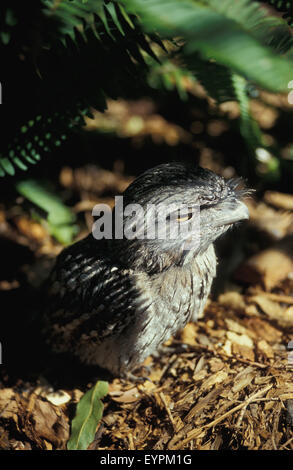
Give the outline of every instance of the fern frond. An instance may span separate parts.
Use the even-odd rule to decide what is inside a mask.
[[[156,29],[165,37],[180,35],[186,41],[183,51],[187,56],[191,56],[195,53],[199,53],[203,59],[214,59],[217,63],[227,66],[237,73],[248,78],[264,88],[274,91],[284,91],[292,76],[292,62],[278,55],[268,47],[264,46],[252,33],[251,20],[246,30],[241,21],[230,17],[228,11],[218,11],[217,5],[222,5],[222,2],[208,1],[204,2],[188,0],[141,0],[123,0],[126,10],[136,12],[142,19],[142,23],[147,31]],[[260,21],[258,17],[256,23]]]
[[[243,77],[233,74],[232,79],[235,91],[235,93],[240,109],[240,118],[239,125],[241,134],[248,148],[248,158],[242,162],[242,170],[243,174],[250,174],[251,176],[255,176],[260,161],[265,162],[265,174],[262,175],[265,179],[273,181],[279,178],[280,174],[280,168],[281,162],[277,152],[266,145],[260,128],[258,124],[252,116],[250,110],[250,101],[247,95],[247,85],[246,81]]]
[[[219,13],[224,14],[231,19],[238,22],[242,27],[253,35],[264,45],[269,46],[279,53],[282,54],[291,48],[293,43],[293,39],[289,30],[287,23],[278,17],[268,16],[267,12],[255,2],[250,0],[223,0],[220,2],[216,0],[205,0],[204,3]]]
[[[195,77],[202,83],[208,94],[219,102],[244,99],[248,83],[273,91],[285,91],[292,78],[292,38],[284,20],[267,15],[256,1],[248,0],[142,0],[35,0],[29,13],[25,3],[17,0],[2,0],[0,7],[0,52],[8,61],[8,66],[2,72],[2,81],[11,84],[10,106],[18,111],[7,123],[8,134],[2,138],[0,154],[0,176],[15,174],[15,167],[24,170],[59,145],[74,129],[82,126],[84,114],[90,115],[91,107],[103,111],[106,105],[106,97],[112,98],[141,96],[150,86],[177,89],[182,99],[187,98],[185,83]],[[177,47],[174,62],[172,53],[164,48],[164,42],[179,37],[181,45]],[[241,93],[235,88],[234,74],[243,78]],[[164,53],[158,54],[155,46],[159,46]],[[21,85],[16,79],[22,77]],[[252,142],[247,131],[246,138]]]
[[[123,6],[120,2],[106,2],[102,0],[88,0],[85,4],[78,0],[61,0],[58,4],[53,0],[41,0],[45,6],[44,13],[47,17],[55,21],[58,26],[58,31],[61,39],[66,45],[66,36],[69,35],[73,41],[78,43],[80,34],[87,42],[87,34],[90,29],[95,35],[97,40],[103,43],[107,36],[117,43],[121,40],[121,36],[128,39],[127,43],[128,51],[133,54],[137,60],[141,61],[141,55],[137,48],[133,49],[133,45],[138,45],[144,52],[148,54],[156,60],[156,57],[153,51],[141,30],[138,19],[135,15],[129,15]]]
[[[257,123],[253,119],[250,112],[250,101],[247,95],[246,86],[246,81],[243,77],[233,74],[233,76],[231,77],[235,92],[236,97],[239,104],[240,110],[240,126],[241,134],[253,154],[256,148],[264,146],[262,135]]]
[[[190,59],[188,57],[187,61],[189,68],[204,88],[209,96],[216,100],[217,103],[222,103],[226,101],[237,100],[237,99],[232,81],[232,71],[227,67],[217,63],[215,61],[202,59],[199,54],[194,54]]]
[[[54,114],[45,116],[39,115],[30,120],[20,128],[15,137],[4,152],[0,152],[0,178],[6,175],[14,175],[16,167],[26,172],[29,165],[34,165],[45,155],[53,151],[63,143],[68,137],[70,131],[75,127],[79,127],[84,124],[83,114],[89,114],[89,109],[80,110],[78,107],[74,110],[68,110],[63,113],[54,112]]]
[[[276,9],[276,11],[283,13],[283,17],[292,28],[293,26],[293,5],[291,1],[289,0],[262,0],[262,1],[267,3]]]
[[[43,12],[49,24],[53,25],[54,34],[50,34],[46,46],[39,48],[35,58],[38,78],[32,69],[33,80],[28,75],[21,91],[15,100],[22,113],[18,116],[19,123],[11,122],[11,136],[7,137],[7,146],[4,139],[0,153],[0,177],[6,174],[14,175],[16,167],[25,170],[65,140],[74,128],[83,126],[83,114],[90,116],[90,109],[95,108],[103,112],[106,106],[105,96],[116,99],[131,90],[145,86],[145,76],[147,68],[144,56],[148,56],[154,60],[158,60],[148,40],[138,26],[133,23],[131,18],[121,5],[107,4],[90,0],[85,6],[78,0],[73,2],[63,1],[58,3],[47,0],[39,2],[47,6]],[[18,60],[19,75],[23,75],[23,63]],[[154,33],[155,41],[160,42]],[[12,80],[8,74],[7,82]],[[27,112],[31,108],[33,102],[33,111]],[[31,88],[27,89],[27,83]]]

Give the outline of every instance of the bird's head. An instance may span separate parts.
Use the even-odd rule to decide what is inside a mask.
[[[115,240],[113,249],[117,255],[117,248],[124,261],[136,269],[144,269],[151,273],[165,269],[175,264],[183,265],[189,262],[196,255],[205,251],[216,239],[227,231],[235,223],[249,218],[248,210],[242,199],[249,191],[239,188],[240,180],[227,180],[211,171],[200,167],[194,167],[181,163],[170,163],[160,165],[148,170],[138,177],[126,190],[123,195],[124,225],[124,235],[122,240]]]

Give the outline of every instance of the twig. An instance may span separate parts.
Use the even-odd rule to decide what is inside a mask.
[[[236,356],[230,356],[224,353],[217,351],[214,350],[206,346],[200,345],[188,345],[189,349],[195,351],[199,350],[203,350],[212,354],[217,357],[223,358],[225,359],[234,360],[238,362],[246,364],[257,367],[262,369],[267,368],[271,366],[271,364],[263,364],[258,362],[252,361]]]
[[[170,420],[170,421],[172,424],[174,430],[176,433],[176,425],[174,421],[173,417],[171,413],[171,411],[166,400],[166,398],[163,392],[159,392],[159,395],[163,403]]]
[[[293,442],[293,437],[290,438],[290,439],[285,442],[285,443],[280,446],[279,450],[283,449],[284,448],[289,444],[292,442]]]
[[[135,450],[133,438],[132,434],[130,434],[128,435],[129,445],[129,450]]]
[[[254,401],[254,399],[259,397],[265,393],[274,386],[270,384],[249,397],[248,397],[246,401],[236,406],[221,416],[215,419],[211,422],[197,429],[190,432],[188,437],[174,446],[172,446],[174,439],[171,440],[168,446],[168,448],[173,450],[177,450],[181,448],[192,440],[199,436],[199,435],[204,429],[208,429],[216,425],[230,415],[241,409]]]
[[[265,296],[274,301],[276,301],[280,303],[293,304],[293,297],[285,295],[268,292],[257,290],[253,291],[253,295],[256,295],[254,294]]]

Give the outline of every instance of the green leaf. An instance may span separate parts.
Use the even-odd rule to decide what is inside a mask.
[[[10,39],[10,34],[9,32],[1,31],[0,34],[1,40],[5,46],[6,45],[9,43]]]
[[[225,15],[229,18],[234,20],[241,25],[244,29],[248,31],[260,41],[264,45],[268,45],[280,53],[286,52],[292,45],[293,40],[287,23],[283,20],[274,16],[268,16],[266,11],[255,2],[248,0],[225,0],[217,1],[219,0],[206,0],[203,2],[217,12]]]
[[[252,118],[250,111],[250,101],[247,95],[246,89],[247,81],[242,77],[235,74],[232,76],[232,80],[234,87],[236,96],[239,103],[240,109],[240,130],[243,137],[248,145],[249,148],[252,152],[254,154],[256,148],[260,147],[264,147],[261,131],[259,127],[257,122]]]
[[[126,12],[122,5],[118,4],[119,9],[122,14],[124,18],[132,29],[135,29],[135,27],[130,17]]]
[[[0,158],[0,163],[3,169],[10,175],[14,175],[15,173],[15,171],[13,166],[9,160],[8,158]]]
[[[293,62],[284,57],[281,57],[268,46],[263,45],[261,41],[253,33],[255,29],[255,22],[251,22],[246,29],[240,20],[230,17],[229,11],[217,11],[216,2],[209,2],[190,0],[124,0],[123,4],[127,10],[138,15],[141,19],[142,24],[146,31],[152,32],[156,30],[166,37],[182,37],[185,42],[183,53],[187,56],[200,53],[202,58],[207,60],[212,59],[218,63],[228,67],[233,71],[253,81],[264,88],[273,91],[286,91],[288,83],[292,77]]]
[[[283,13],[283,17],[288,23],[292,28],[293,26],[293,6],[291,1],[285,0],[261,0],[267,3],[278,11],[282,13]]]
[[[28,167],[17,157],[13,157],[12,160],[15,165],[19,168],[24,171],[26,171]]]
[[[45,187],[42,183],[36,180],[29,179],[27,180],[23,180],[16,183],[16,188],[18,192],[42,210],[47,214],[47,226],[49,233],[57,239],[61,243],[66,244],[70,243],[77,232],[77,227],[74,223],[76,219],[75,216],[69,208],[63,204],[62,200]]]
[[[243,77],[233,74],[232,77],[232,82],[234,86],[235,94],[239,103],[241,113],[239,122],[240,126],[240,131],[246,143],[248,150],[247,158],[242,163],[242,173],[254,175],[257,170],[258,163],[261,155],[266,155],[266,172],[261,176],[271,181],[275,181],[279,179],[280,175],[280,159],[274,154],[274,150],[265,145],[262,133],[258,123],[252,116],[250,110],[250,101],[247,95],[247,82]]]
[[[72,422],[72,427],[71,436],[67,444],[68,450],[86,450],[94,439],[97,426],[102,416],[103,410],[103,404],[101,400],[108,392],[108,383],[104,381],[98,381],[93,388],[92,388],[84,394],[77,406],[76,414]]]
[[[117,28],[124,37],[125,34],[118,18],[116,10],[114,5],[110,3],[107,5],[105,5],[106,10],[107,9],[111,16],[113,21]]]
[[[48,225],[48,230],[50,234],[51,235],[58,241],[64,245],[66,245],[70,244],[75,236],[77,235],[78,231],[78,227],[75,225],[55,225],[47,221]]]
[[[232,73],[230,69],[213,61],[204,60],[198,55],[194,54],[187,63],[190,69],[198,80],[206,90],[209,96],[213,98],[219,103],[227,101],[236,100],[235,92],[233,87],[232,78]]]
[[[44,117],[40,115],[34,116],[34,119],[30,119],[26,124],[20,127],[13,141],[6,150],[0,151],[0,166],[1,168],[0,177],[7,175],[15,175],[15,166],[25,171],[28,168],[26,163],[34,165],[43,157],[45,152],[49,152],[60,146],[67,137],[68,131],[72,120],[77,120],[71,127],[77,127],[81,124],[77,121],[81,118],[81,114],[89,110],[80,103],[75,105],[71,110],[66,110],[63,114],[56,112],[50,116]]]

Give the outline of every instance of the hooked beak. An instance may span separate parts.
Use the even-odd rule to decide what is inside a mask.
[[[244,202],[239,200],[235,199],[233,200],[228,200],[222,202],[217,205],[217,217],[214,224],[215,226],[219,226],[230,225],[240,221],[249,219],[249,212],[247,207]]]

